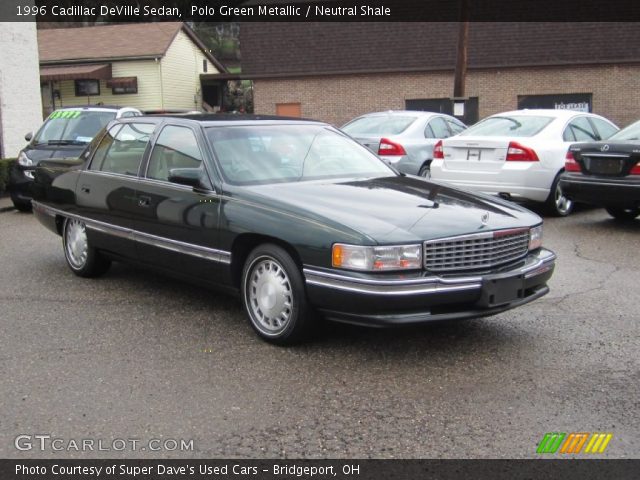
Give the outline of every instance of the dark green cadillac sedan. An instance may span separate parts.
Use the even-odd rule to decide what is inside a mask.
[[[419,178],[399,174],[364,147],[328,124],[307,120],[251,116],[191,115],[122,119],[111,122],[77,160],[43,161],[35,173],[33,208],[40,222],[62,236],[65,258],[72,272],[83,277],[104,274],[113,259],[134,262],[182,277],[240,293],[248,319],[259,336],[274,343],[287,344],[306,338],[319,317],[376,327],[492,315],[527,303],[546,294],[556,255],[542,247],[542,221],[536,214],[501,199],[473,194]]]

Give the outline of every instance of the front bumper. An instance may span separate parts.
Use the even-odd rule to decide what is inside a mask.
[[[16,163],[15,162],[10,171],[10,175],[7,189],[11,194],[12,198],[22,202],[29,202],[32,198],[32,194],[31,187],[34,181],[33,176],[33,172],[36,166],[25,167]]]
[[[546,284],[554,271],[556,254],[546,249],[538,249],[516,264],[489,273],[452,276],[434,276],[425,272],[407,275],[397,274],[383,276],[308,267],[303,268],[309,301],[329,319],[344,322],[372,326],[382,326],[421,323],[432,321],[471,318],[496,314],[530,302],[550,292]]]
[[[564,173],[561,177],[560,184],[564,194],[569,198],[575,201],[599,206],[620,207],[628,208],[640,205],[640,177],[636,178],[629,176],[623,178],[607,177],[598,177],[579,174]]]

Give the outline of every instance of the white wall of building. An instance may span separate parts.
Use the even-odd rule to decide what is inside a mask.
[[[0,158],[7,158],[16,157],[19,151],[26,143],[23,136],[28,132],[37,130],[43,121],[39,71],[39,60],[36,29],[36,22],[0,22]]]

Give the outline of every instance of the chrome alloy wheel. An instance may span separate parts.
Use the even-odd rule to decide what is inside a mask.
[[[556,209],[559,214],[564,216],[571,212],[573,205],[573,201],[569,199],[565,196],[558,181],[555,189],[554,196]]]
[[[294,306],[294,299],[290,280],[285,270],[277,261],[270,257],[259,257],[252,264],[245,285],[247,302],[252,320],[255,326],[266,335],[277,335],[286,328],[291,318]]]
[[[83,268],[87,262],[89,249],[88,248],[88,241],[86,233],[86,229],[84,223],[75,219],[69,219],[65,227],[65,250],[66,256],[72,268],[77,269]]]

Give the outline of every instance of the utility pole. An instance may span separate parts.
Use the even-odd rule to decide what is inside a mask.
[[[464,116],[464,111],[465,85],[466,81],[467,63],[468,56],[467,55],[469,24],[469,0],[460,0],[460,16],[456,62],[453,97],[454,103],[454,115],[459,116]]]

